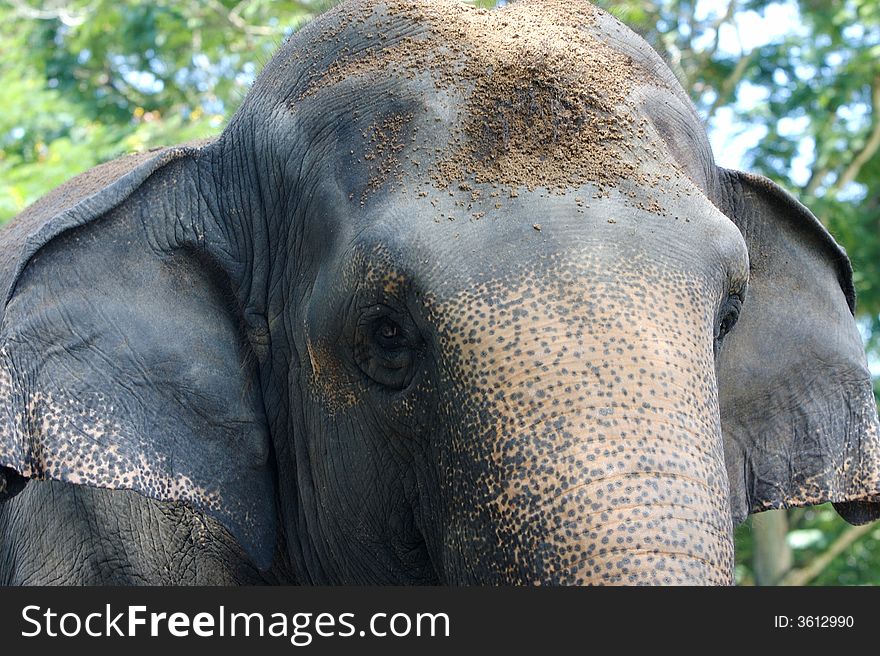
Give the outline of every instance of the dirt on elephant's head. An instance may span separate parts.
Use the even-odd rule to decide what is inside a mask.
[[[472,87],[463,115],[463,134],[459,136],[456,151],[438,166],[438,180],[444,183],[473,175],[480,181],[529,186],[577,187],[589,181],[602,187],[634,174],[634,168],[624,155],[638,122],[624,105],[635,79],[632,61],[595,38],[591,30],[598,10],[586,3],[524,2],[496,12],[464,11],[458,21],[443,21],[440,15],[429,21],[449,43],[457,43],[466,56],[460,74]]]
[[[458,120],[450,124],[452,148],[431,168],[433,181],[441,188],[465,179],[515,186],[574,188],[590,182],[601,189],[640,176],[634,163],[641,158],[632,150],[643,143],[647,120],[637,118],[631,107],[631,91],[648,76],[633,59],[608,45],[599,26],[600,11],[588,3],[557,0],[525,0],[491,11],[449,0],[388,0],[380,3],[355,3],[344,13],[343,23],[358,35],[358,47],[350,47],[338,33],[333,37],[343,44],[331,64],[313,76],[298,96],[300,100],[353,76],[386,73],[412,79],[427,74],[438,90],[465,100],[458,110]]]

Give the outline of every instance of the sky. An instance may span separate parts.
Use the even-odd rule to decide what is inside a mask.
[[[733,55],[738,55],[793,34],[807,36],[796,2],[786,1],[768,5],[763,15],[753,11],[741,11],[736,14],[735,25],[726,24],[721,27],[719,37],[719,51]],[[754,126],[744,130],[736,119],[737,113],[746,111],[767,98],[765,89],[746,83],[741,83],[735,105],[719,108],[708,127],[709,137],[715,153],[717,163],[727,168],[748,168],[746,153],[761,141],[766,132],[766,128]],[[814,144],[811,138],[804,138],[801,144],[798,156],[792,163],[792,179],[796,184],[805,185],[809,174],[809,167],[814,155]],[[723,15],[727,8],[728,0],[699,0],[696,11],[698,19]],[[803,131],[804,125],[787,118],[778,127],[782,134],[797,134]]]

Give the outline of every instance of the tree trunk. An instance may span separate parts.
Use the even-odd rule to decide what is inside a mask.
[[[753,516],[752,521],[753,543],[754,547],[753,568],[756,585],[765,586],[777,585],[791,568],[792,564],[792,553],[786,541],[786,537],[788,530],[788,518],[785,510],[775,510],[761,513]]]

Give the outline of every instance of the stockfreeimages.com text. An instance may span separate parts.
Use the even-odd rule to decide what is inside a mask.
[[[360,629],[354,613],[301,612],[291,613],[230,612],[223,605],[213,612],[183,613],[150,612],[144,605],[132,605],[116,611],[108,603],[102,611],[85,614],[74,612],[60,612],[34,605],[25,606],[21,611],[25,627],[20,634],[24,637],[73,637],[85,635],[91,637],[156,637],[161,636],[184,637],[265,637],[288,638],[293,646],[308,646],[317,637],[420,637],[450,637],[450,621],[447,613],[373,613]]]

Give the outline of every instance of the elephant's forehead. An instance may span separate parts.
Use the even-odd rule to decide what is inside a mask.
[[[635,59],[632,50],[626,54],[608,45],[611,20],[587,2],[519,2],[492,12],[445,0],[439,2],[391,0],[380,4],[354,3],[342,12],[341,25],[309,37],[333,45],[309,63],[311,72],[295,95],[295,103],[344,89],[359,79],[365,104],[372,102],[377,78],[420,82],[412,87],[430,112],[430,86],[441,97],[455,99],[455,114],[438,120],[438,125],[415,127],[412,142],[431,141],[439,130],[448,143],[427,170],[435,186],[444,187],[464,179],[515,186],[573,188],[589,183],[602,188],[613,187],[622,179],[657,182],[633,163],[663,158],[662,141],[653,134],[649,119],[633,108],[640,103],[632,94],[646,85],[667,86]],[[413,116],[405,112],[391,117],[396,122],[412,122]],[[621,24],[612,25],[631,35]]]
[[[714,293],[729,284],[740,288],[748,278],[748,255],[738,228],[693,187],[674,180],[659,194],[638,196],[639,189],[627,183],[603,196],[588,188],[562,194],[545,190],[522,190],[512,199],[505,190],[474,186],[452,191],[428,190],[424,196],[398,194],[383,206],[361,208],[351,222],[354,239],[346,244],[344,261],[349,263],[351,280],[395,294],[412,286],[447,297],[476,284],[529,280],[535,283],[557,280],[609,280],[624,262],[646,277],[650,266],[670,277],[681,273],[709,281]],[[363,258],[351,258],[353,252],[364,252]]]

